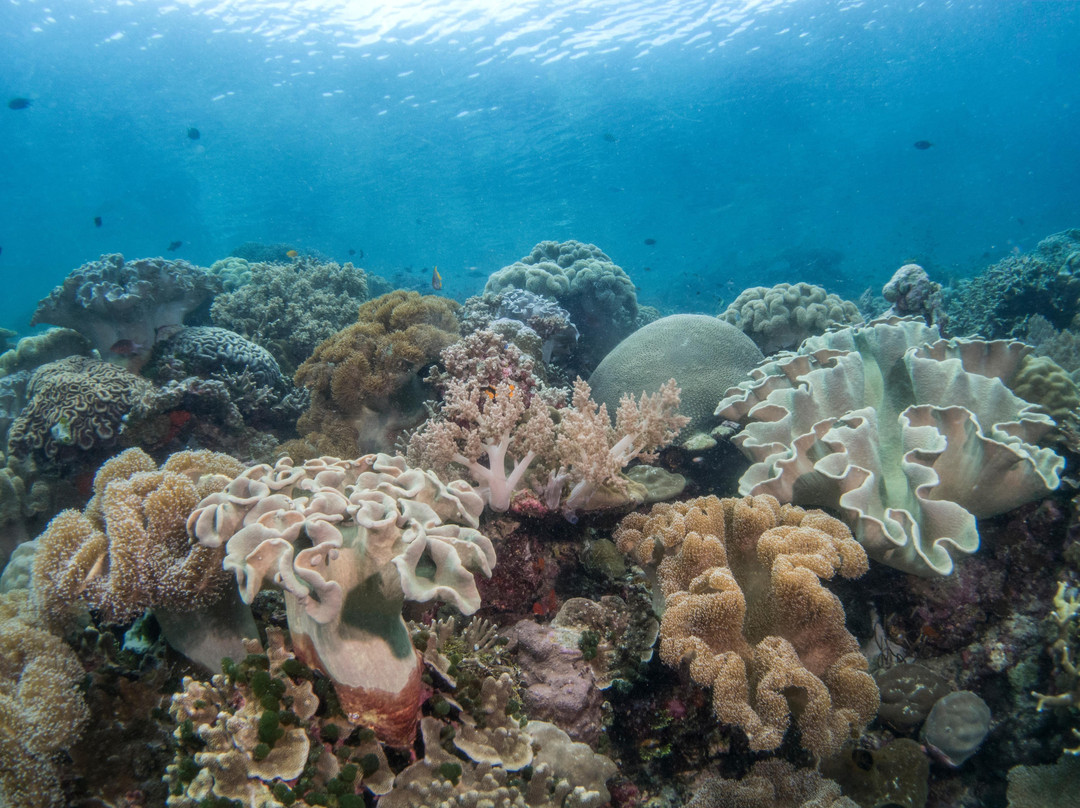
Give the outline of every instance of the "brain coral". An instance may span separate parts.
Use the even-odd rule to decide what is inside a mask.
[[[71,328],[85,335],[103,356],[114,356],[136,372],[149,358],[153,345],[176,327],[182,325],[185,317],[218,290],[218,281],[203,270],[184,261],[153,258],[126,261],[121,254],[110,254],[73,270],[61,285],[40,301],[30,324],[47,323]]]
[[[822,333],[832,326],[860,323],[863,319],[855,304],[828,293],[821,287],[804,282],[795,284],[782,283],[772,287],[755,287],[744,290],[728,308],[720,315],[720,319],[739,327],[752,339],[766,355],[780,350],[796,348],[806,337]]]
[[[144,379],[114,364],[84,357],[74,356],[44,365],[31,377],[27,390],[29,401],[11,426],[8,437],[8,453],[20,458],[32,455],[41,463],[56,465],[74,460],[82,453],[116,446],[124,418],[139,398],[152,390],[152,385]]]
[[[536,245],[528,256],[491,274],[485,287],[485,293],[517,288],[555,299],[569,311],[570,317],[581,333],[578,349],[580,366],[590,371],[608,351],[637,327],[638,310],[635,287],[627,274],[596,246],[571,240],[564,242],[545,241]]]
[[[763,364],[717,406],[717,415],[747,424],[734,441],[754,463],[739,481],[741,494],[772,494],[782,501],[836,508],[874,559],[919,575],[950,574],[957,557],[972,553],[980,546],[976,519],[1002,513],[1057,488],[1063,461],[1054,451],[1035,444],[1053,428],[1053,421],[1005,387],[1031,346],[1016,342],[943,339],[921,319],[889,318],[807,339],[797,352]]]
[[[362,304],[356,322],[320,344],[296,372],[295,381],[311,390],[311,405],[296,425],[317,454],[355,455],[365,450],[390,450],[400,429],[417,425],[427,415],[422,403],[430,396],[420,377],[420,370],[437,360],[441,351],[459,338],[456,312],[460,304],[437,296],[420,296],[417,292],[396,291]]]
[[[356,309],[368,296],[368,279],[365,271],[350,264],[318,263],[306,257],[289,264],[248,263],[239,257],[213,265],[231,279],[236,288],[216,297],[211,308],[211,318],[215,325],[232,330],[257,343],[271,352],[287,373],[292,373],[314,350],[319,343],[354,322]]]
[[[615,412],[623,394],[655,393],[669,379],[674,378],[681,392],[679,413],[691,419],[683,434],[689,439],[696,433],[707,432],[716,422],[713,413],[716,401],[729,388],[741,382],[762,358],[762,353],[746,335],[728,323],[705,315],[679,314],[663,318],[647,325],[620,342],[603,360],[588,380],[594,400],[607,406],[609,412]]]
[[[348,720],[371,727],[383,740],[402,747],[412,742],[422,698],[421,668],[401,612],[405,601],[445,600],[470,615],[481,605],[473,573],[490,574],[496,559],[491,541],[475,529],[485,503],[466,483],[457,480],[445,486],[433,473],[408,468],[401,457],[368,455],[349,461],[326,457],[294,467],[289,459],[249,468],[220,492],[204,499],[188,520],[188,531],[209,549],[226,545],[225,569],[234,572],[243,600],[250,604],[264,583],[284,589],[289,627],[297,656],[311,667],[325,672],[332,680]]]
[[[821,512],[783,505],[771,496],[720,499],[711,496],[680,503],[655,505],[648,514],[635,513],[624,518],[614,534],[618,547],[649,567],[659,558],[656,574],[666,602],[660,625],[660,657],[670,667],[687,665],[694,682],[713,689],[713,710],[722,723],[742,727],[753,751],[777,749],[793,718],[800,728],[802,745],[821,758],[836,752],[874,717],[878,706],[878,690],[855,638],[845,628],[845,613],[838,599],[820,583],[838,574],[846,578],[860,577],[867,569],[867,556],[843,523]]]

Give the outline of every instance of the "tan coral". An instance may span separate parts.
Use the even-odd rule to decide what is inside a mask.
[[[0,803],[7,808],[48,808],[63,804],[60,775],[52,759],[55,753],[75,743],[89,718],[89,713],[78,686],[85,673],[73,651],[58,637],[43,629],[38,622],[27,591],[18,590],[0,596]]]
[[[844,300],[816,285],[802,282],[796,284],[782,283],[772,287],[754,287],[744,290],[719,318],[739,327],[767,354],[796,347],[807,337],[825,332],[831,326],[859,323],[863,319],[854,303]]]
[[[616,533],[618,544],[648,562],[662,555],[656,573],[666,601],[660,629],[660,656],[667,665],[685,666],[695,682],[712,688],[714,712],[723,723],[742,727],[753,750],[777,749],[793,717],[802,732],[802,745],[820,757],[833,753],[875,715],[879,694],[854,637],[845,630],[842,604],[820,582],[833,576],[856,577],[867,571],[867,557],[844,524],[822,513],[782,504],[769,495],[741,499],[708,497],[681,503],[656,505],[648,518],[629,517]]]

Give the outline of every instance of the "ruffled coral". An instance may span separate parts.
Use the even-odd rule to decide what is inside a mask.
[[[464,613],[473,613],[480,604],[473,571],[489,576],[496,560],[491,541],[475,529],[484,504],[466,483],[456,481],[444,486],[433,473],[408,468],[403,459],[371,454],[351,461],[323,457],[295,468],[289,459],[249,468],[222,491],[202,501],[189,520],[189,532],[208,548],[226,547],[225,568],[234,572],[244,601],[250,603],[265,582],[282,588],[296,654],[306,663],[330,676],[350,722],[371,726],[385,741],[406,746],[414,736],[421,698],[420,665],[400,613],[405,601],[446,600]]]
[[[316,453],[352,456],[364,451],[390,449],[399,430],[418,424],[424,417],[423,401],[428,397],[418,372],[437,359],[441,350],[458,339],[458,326],[455,314],[459,304],[438,296],[421,296],[415,292],[396,291],[362,304],[357,322],[321,343],[296,372],[295,381],[311,390],[311,405],[296,425]]]
[[[8,452],[17,457],[33,456],[45,464],[57,465],[74,460],[82,453],[111,448],[117,444],[124,419],[139,398],[151,391],[152,385],[140,377],[113,364],[94,359],[76,356],[43,365],[31,377],[27,391],[29,401],[12,425],[8,437]]]
[[[741,494],[772,494],[782,501],[837,508],[871,556],[892,566],[921,575],[950,574],[958,557],[977,551],[980,541],[975,519],[1002,513],[1057,488],[1064,460],[1053,451],[1035,444],[1053,428],[1053,421],[1005,387],[1030,347],[1014,342],[939,339],[938,331],[920,320],[891,318],[810,338],[794,353],[763,364],[717,406],[717,415],[747,424],[734,441],[754,463],[739,481]]]
[[[738,327],[752,339],[765,354],[796,347],[807,337],[823,333],[832,326],[860,323],[863,318],[855,304],[812,284],[802,282],[794,284],[781,283],[771,287],[754,287],[744,290],[719,317],[723,320]]]
[[[122,254],[109,254],[74,270],[45,298],[40,301],[31,321],[32,325],[47,323],[71,328],[85,335],[102,355],[113,357],[135,372],[145,363],[155,343],[183,324],[185,316],[207,300],[219,288],[217,279],[185,261],[150,258],[126,262]]]
[[[485,293],[517,288],[554,299],[567,309],[582,336],[579,348],[580,369],[588,373],[608,351],[637,327],[638,308],[635,287],[628,275],[595,245],[570,240],[565,242],[544,241],[536,245],[529,255],[491,275],[485,287]]]
[[[856,578],[867,570],[867,556],[842,523],[823,513],[780,504],[771,496],[737,498],[706,497],[684,503],[656,505],[649,514],[632,514],[624,519],[615,534],[620,549],[651,565],[660,559],[656,572],[666,603],[660,626],[660,656],[669,666],[686,666],[694,681],[713,690],[713,710],[722,723],[742,727],[753,750],[777,749],[793,717],[801,730],[802,745],[821,758],[835,752],[873,717],[878,707],[878,691],[854,637],[845,629],[845,615],[839,600],[820,583],[837,575]]]
[[[211,267],[211,271],[225,277],[226,293],[216,296],[211,309],[211,318],[215,325],[235,331],[270,351],[285,370],[290,374],[312,354],[318,344],[352,323],[356,309],[368,296],[368,279],[364,270],[350,264],[320,263],[306,257],[287,264],[248,262],[241,258],[230,258]]]
[[[37,623],[25,589],[0,595],[0,803],[7,808],[50,808],[64,804],[59,771],[54,761],[55,753],[75,744],[90,714],[78,687],[85,673],[73,651],[59,638],[44,630]]]

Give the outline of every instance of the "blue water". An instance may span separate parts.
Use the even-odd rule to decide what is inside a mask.
[[[462,299],[542,239],[594,241],[631,274],[643,303],[710,314],[748,285],[808,279],[850,298],[882,284],[899,264],[915,258],[941,280],[977,271],[1010,251],[1026,251],[1047,234],[1080,224],[1080,4],[1069,2],[840,2],[820,0],[701,2],[394,0],[386,3],[9,0],[0,7],[0,271],[5,284],[0,324],[23,331],[37,301],[79,264],[110,251],[138,257],[163,254],[170,242],[183,241],[174,255],[205,266],[247,241],[280,242],[344,261],[352,248],[365,254],[359,264],[400,284],[426,288],[433,263],[445,278],[444,293]],[[31,98],[28,109],[8,109],[12,97]]]

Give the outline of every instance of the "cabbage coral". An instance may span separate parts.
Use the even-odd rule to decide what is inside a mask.
[[[1003,513],[1057,488],[1064,461],[1053,450],[1035,445],[1055,426],[1051,419],[1005,386],[1031,348],[1020,342],[940,339],[938,330],[919,319],[888,318],[806,339],[796,354],[786,354],[762,364],[720,403],[715,414],[747,425],[734,441],[754,463],[740,480],[740,494],[772,494],[783,502],[837,508],[871,557],[900,569],[925,576],[950,574],[957,558],[977,551],[980,541],[975,519]]]

